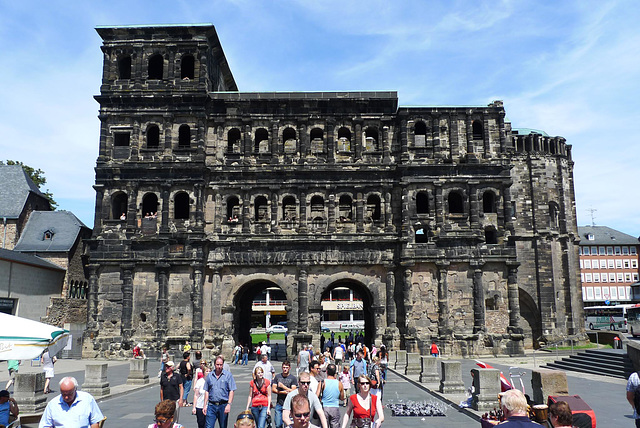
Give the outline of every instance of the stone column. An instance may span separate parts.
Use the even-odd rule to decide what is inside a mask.
[[[306,233],[308,229],[307,226],[307,197],[306,192],[303,191],[300,195],[299,202],[299,210],[300,214],[298,231],[301,233]]]
[[[244,129],[244,149],[243,151],[245,159],[244,163],[246,164],[249,163],[253,152],[252,135],[252,129],[251,125],[247,124]]]
[[[386,319],[387,327],[392,328],[396,328],[397,318],[396,308],[395,303],[395,274],[393,270],[393,266],[389,266],[387,271],[386,282]]]
[[[307,135],[306,126],[303,124],[299,124],[298,129],[299,142],[300,158],[299,163],[304,163],[307,157],[310,150],[309,143],[309,139]]]
[[[279,157],[278,158],[279,152],[279,145],[278,124],[273,122],[270,134],[270,137],[271,163],[273,164],[278,163]]]
[[[406,327],[409,327],[408,313],[409,315],[412,311],[413,307],[411,299],[412,277],[412,271],[409,267],[404,270],[403,285],[403,293],[402,293],[404,308],[404,313],[407,314],[406,321]]]
[[[298,289],[299,307],[298,311],[299,317],[299,331],[307,331],[308,327],[309,308],[308,307],[308,285],[307,281],[308,277],[307,272],[307,266],[300,266],[298,273]]]
[[[128,263],[121,265],[123,282],[121,287],[122,293],[122,304],[121,327],[121,333],[124,342],[128,342],[132,335],[133,309],[133,271],[136,265]]]
[[[407,355],[407,351],[405,350],[397,350],[396,353],[396,359],[394,368],[395,370],[400,372],[404,372],[406,368]]]
[[[44,392],[45,377],[43,371],[38,373],[17,373],[15,377],[14,392],[13,396],[17,403],[22,414],[33,413],[38,413],[44,410],[47,404]]]
[[[130,368],[129,375],[127,379],[127,385],[145,385],[149,383],[149,376],[147,371],[148,361],[145,357],[144,359],[130,359]]]
[[[161,193],[162,203],[161,216],[161,220],[160,233],[167,233],[169,230],[169,206],[170,190],[171,186],[170,183],[161,183]]]
[[[469,209],[471,229],[480,229],[481,227],[479,223],[479,205],[477,189],[478,181],[469,181],[469,199],[470,205]]]
[[[110,389],[107,377],[108,364],[104,363],[103,364],[87,363],[85,367],[85,379],[82,388],[83,391],[89,393],[95,397],[101,397],[110,394]]]
[[[499,113],[498,128],[499,126],[500,149],[502,153],[506,152],[508,148],[505,125],[504,121],[505,115],[505,111],[501,110]],[[512,144],[509,144],[509,149],[513,149]]]
[[[419,353],[406,353],[406,365],[404,373],[406,375],[419,375],[421,372],[421,361]]]
[[[98,326],[98,289],[99,291],[98,276],[99,264],[88,264],[89,276],[89,286],[87,300],[88,300],[87,319],[87,332],[97,332]]]
[[[194,186],[195,200],[196,198],[195,205],[195,217],[196,227],[202,228],[204,224],[204,217],[203,194],[203,183],[196,183]]]
[[[251,229],[250,228],[250,221],[251,217],[250,206],[250,193],[246,190],[242,195],[242,232],[246,234],[250,233]]]
[[[407,133],[408,125],[406,119],[402,119],[400,126],[400,133],[401,155],[401,161],[408,161],[409,157],[408,152],[408,142]]]
[[[483,134],[484,154],[484,158],[490,159],[492,156],[490,144],[489,119],[488,116],[484,115],[483,116]]]
[[[442,183],[434,183],[435,213],[436,225],[436,229],[441,229],[443,225],[444,221],[444,213],[443,194]]]
[[[464,393],[465,389],[462,380],[461,369],[461,365],[460,361],[441,361],[441,378],[439,391],[446,394],[455,394]]]
[[[471,371],[473,378],[474,391],[472,401],[472,405],[473,409],[481,412],[490,410],[496,407],[498,394],[501,390],[500,380],[499,377],[500,371],[496,369],[473,368]]]
[[[170,264],[159,262],[156,266],[158,277],[158,287],[157,310],[157,316],[156,331],[155,329],[157,347],[160,348],[166,339],[168,323],[168,279]]]
[[[424,383],[428,383],[434,384],[439,382],[440,378],[438,372],[438,365],[439,359],[435,358],[431,356],[420,356],[421,370],[419,380],[419,382]]]
[[[356,194],[356,232],[359,233],[364,232],[364,208],[363,193],[359,191]]]
[[[99,154],[98,161],[105,161],[110,158],[110,148],[108,144],[107,136],[110,134],[109,129],[109,124],[108,120],[110,115],[99,114],[100,125],[100,129]]]
[[[473,128],[472,124],[473,120],[468,113],[465,120],[466,137],[467,143],[467,156],[474,155],[475,157],[475,151],[473,135]]]
[[[439,159],[443,158],[442,148],[440,145],[440,115],[436,113],[437,114],[433,114],[432,125],[432,129],[433,151],[433,155],[435,159]]]
[[[389,188],[385,188],[385,198],[384,202],[385,208],[384,212],[385,214],[385,232],[391,233],[394,232],[394,228],[392,220],[393,220],[393,213],[391,201],[392,199],[392,194]]]
[[[388,165],[391,161],[390,154],[390,147],[391,143],[390,143],[388,135],[389,135],[389,126],[383,126],[382,131],[382,143],[383,159],[383,163]]]
[[[328,233],[334,233],[336,230],[336,222],[335,207],[336,203],[335,200],[335,196],[334,194],[330,194],[328,198]]]
[[[456,158],[460,156],[459,140],[458,129],[458,118],[456,114],[452,113],[449,118],[449,128],[450,134],[449,138],[450,144],[450,159]]]
[[[279,210],[279,196],[276,188],[271,188],[271,211],[270,226],[271,224],[270,230],[274,233],[279,233],[280,231],[278,212]]]
[[[222,268],[221,266],[213,265],[208,265],[212,269],[211,300],[211,320],[217,320],[222,319],[222,307],[220,297],[220,290],[222,282],[221,274]]]
[[[333,122],[328,122],[326,126],[327,130],[326,128],[327,158],[329,163],[335,163],[335,154],[336,150],[335,147],[335,143],[334,132],[335,126]]]
[[[358,122],[355,126],[354,137],[355,135],[355,159],[356,161],[362,158],[363,143],[362,134],[362,125]]]
[[[193,274],[192,291],[191,293],[193,314],[192,319],[192,325],[191,340],[194,342],[202,342],[204,337],[203,322],[203,266],[199,263],[192,263]]]
[[[440,337],[447,335],[450,330],[449,327],[449,318],[448,295],[448,268],[450,264],[449,262],[441,262],[436,264],[438,271],[438,333]]]
[[[93,186],[96,193],[96,210],[94,216],[94,229],[99,233],[102,229],[102,224],[104,219],[110,219],[112,213],[109,211],[103,211],[104,207],[104,195],[105,191],[104,186],[105,185],[99,184]],[[111,209],[111,204],[106,205]]]
[[[402,190],[401,203],[401,222],[402,220],[401,229],[401,234],[403,238],[409,238],[411,229],[410,220],[410,213],[411,211],[409,207],[409,196],[407,187],[403,186]]]
[[[519,298],[519,291],[517,281],[517,272],[519,264],[518,262],[507,262],[508,276],[507,282],[508,294],[509,320],[509,330],[514,333],[522,333],[519,324],[520,313]]]
[[[484,289],[482,281],[482,270],[483,262],[472,262],[470,266],[473,270],[473,276],[474,316],[474,329],[473,327],[474,334],[485,330],[485,298]]]
[[[127,185],[128,202],[126,218],[127,230],[132,231],[137,228],[137,186],[132,185],[128,186]]]

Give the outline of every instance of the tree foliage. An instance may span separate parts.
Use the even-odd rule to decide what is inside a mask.
[[[52,210],[56,209],[58,204],[53,198],[53,196],[49,189],[43,190],[43,187],[46,183],[46,178],[44,175],[44,171],[40,169],[36,169],[23,163],[19,161],[7,160],[6,165],[20,165],[26,173],[30,178],[38,187],[49,201],[51,206]],[[5,165],[3,161],[0,161],[0,165]]]

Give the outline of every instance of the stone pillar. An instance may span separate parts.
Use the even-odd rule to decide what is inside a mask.
[[[203,228],[204,222],[203,184],[201,183],[197,183],[194,185],[195,199],[196,199],[195,206],[195,217],[196,227]]]
[[[504,120],[506,112],[502,109],[499,113],[498,127],[499,127],[500,150],[503,153],[507,151],[507,142],[505,124]],[[514,148],[511,145],[510,149]]]
[[[270,217],[271,231],[274,233],[279,233],[280,229],[278,216],[279,202],[279,197],[276,189],[272,187],[271,192],[271,219]]]
[[[218,265],[209,265],[212,271],[211,282],[211,300],[210,305],[211,315],[210,319],[213,320],[222,319],[222,309],[220,297],[220,290],[222,282],[221,271],[222,271],[222,267]]]
[[[403,297],[404,313],[407,314],[405,322],[408,329],[409,323],[408,314],[411,314],[413,306],[411,297],[412,277],[412,270],[407,267],[404,271],[402,297]]]
[[[501,390],[500,379],[499,380],[500,371],[496,369],[473,368],[471,371],[473,378],[474,391],[472,401],[472,405],[473,409],[481,412],[490,410],[498,406],[498,394]]]
[[[87,331],[93,332],[97,332],[98,326],[98,291],[99,287],[98,280],[98,274],[99,264],[88,264],[89,276],[89,286],[87,300],[88,300],[87,321]]]
[[[383,163],[388,165],[391,161],[390,154],[390,147],[391,143],[389,139],[389,126],[383,126],[382,131],[382,143],[383,159]]]
[[[242,196],[243,201],[242,202],[242,233],[246,234],[250,233],[250,220],[251,216],[250,209],[250,193],[247,191],[245,191]]]
[[[335,154],[336,150],[335,147],[335,143],[334,132],[335,126],[333,122],[328,122],[326,126],[326,136],[327,148],[326,146],[327,152],[327,158],[329,163],[335,163]]]
[[[450,134],[449,138],[450,144],[450,159],[456,158],[460,156],[459,142],[458,123],[458,118],[456,114],[452,113],[449,118],[449,128]]]
[[[397,361],[397,351],[395,350],[391,350],[393,351],[389,351],[388,362],[388,368],[394,368],[395,370],[395,366]]]
[[[129,385],[144,385],[149,383],[149,376],[147,370],[148,361],[145,357],[144,359],[130,359],[130,370],[128,378],[126,383]]]
[[[160,262],[155,266],[158,273],[158,286],[157,309],[157,320],[155,333],[156,335],[156,344],[159,349],[162,346],[165,340],[167,334],[168,318],[168,279],[170,264]]]
[[[356,232],[359,233],[364,232],[364,204],[363,197],[364,197],[362,192],[358,191],[356,194]]]
[[[161,220],[160,233],[167,233],[169,230],[169,207],[170,183],[163,183],[161,186],[161,195],[162,203],[161,216]]]
[[[484,158],[488,159],[492,157],[490,143],[490,134],[489,117],[485,115],[483,115],[483,134],[484,154]]]
[[[395,370],[400,372],[404,372],[406,368],[407,356],[407,351],[405,350],[397,350],[396,353],[396,359],[394,368]]]
[[[97,184],[93,186],[96,193],[96,208],[94,216],[94,229],[99,233],[102,229],[103,219],[110,219],[112,214],[110,211],[111,209],[111,204],[106,204],[109,208],[108,210],[104,210],[104,194],[105,192],[104,185],[100,184]]]
[[[479,223],[479,205],[477,187],[478,181],[469,181],[469,200],[470,204],[469,208],[470,220],[470,224],[472,229],[478,229],[482,227]]]
[[[548,395],[568,395],[569,393],[566,372],[558,370],[554,370],[537,368],[532,371],[531,387],[532,387],[533,394],[532,398],[534,403],[539,404],[546,404]]]
[[[431,356],[420,356],[421,370],[419,380],[419,382],[424,383],[438,383],[440,379],[438,372],[438,364],[439,360]]]
[[[471,263],[471,267],[474,267],[473,280],[474,312],[474,329],[473,327],[474,334],[485,330],[485,301],[484,288],[482,282],[482,270],[483,262],[477,262],[475,263]]]
[[[336,203],[334,194],[330,194],[328,198],[328,233],[334,233],[336,230],[336,220],[335,209]]]
[[[298,231],[301,233],[307,232],[307,196],[305,191],[300,194],[299,204],[300,214],[299,223],[299,227]]]
[[[434,183],[435,201],[435,209],[436,229],[441,229],[443,225],[444,221],[444,213],[443,194],[442,183]]]
[[[306,267],[299,267],[298,278],[298,288],[299,308],[298,312],[299,316],[299,331],[307,331],[308,327],[309,308],[308,307],[308,285],[307,281],[308,277]]]
[[[273,164],[278,163],[279,157],[278,158],[279,152],[279,142],[278,127],[278,123],[272,123],[271,131],[269,136],[270,140],[271,162]]]
[[[473,134],[473,128],[472,124],[473,120],[469,114],[467,114],[465,121],[466,136],[467,144],[467,157],[470,157],[471,154],[475,158],[475,152]]]
[[[508,292],[509,320],[509,329],[517,333],[521,333],[519,326],[520,311],[519,302],[519,291],[517,281],[517,272],[519,263],[515,262],[507,262],[508,274],[507,284]]]
[[[419,353],[406,353],[406,365],[404,373],[406,375],[419,375],[421,372],[421,361],[420,357],[421,357]]]
[[[360,123],[356,123],[355,126],[354,134],[355,138],[355,159],[356,161],[361,159],[362,157],[363,144],[362,131],[362,126]]]
[[[394,297],[395,293],[395,274],[393,270],[393,265],[388,268],[386,279],[386,319],[387,327],[391,328],[395,328],[396,326],[397,319],[395,301]]]
[[[191,340],[194,342],[200,342],[204,339],[203,320],[203,266],[198,263],[192,264],[193,273],[192,292],[191,292],[193,316],[192,317],[192,325]]]
[[[462,381],[461,368],[461,363],[458,361],[441,361],[441,378],[439,391],[446,394],[453,394],[464,393],[465,389]]]
[[[431,132],[432,130],[433,151],[433,155],[435,159],[439,159],[443,158],[442,149],[440,145],[440,114],[434,113],[432,121],[432,127]]]
[[[384,208],[385,218],[385,232],[391,233],[394,232],[393,217],[393,213],[391,201],[392,201],[392,194],[389,188],[385,188],[385,198],[384,202],[385,210]]]
[[[438,271],[438,332],[439,336],[444,336],[448,334],[449,330],[449,318],[448,295],[448,278],[447,280],[448,272],[449,262],[441,262],[436,264]]]
[[[82,388],[83,391],[89,393],[95,397],[101,397],[110,394],[110,390],[109,383],[107,379],[108,364],[105,363],[101,364],[88,363],[85,367],[85,379]]]
[[[128,342],[132,335],[133,309],[133,271],[136,265],[128,263],[121,265],[123,282],[121,287],[122,291],[122,303],[121,326],[121,333],[124,342]]]
[[[244,152],[245,162],[243,163],[249,163],[253,150],[252,149],[252,130],[251,125],[247,124],[246,126],[245,124],[244,137],[244,147],[243,154]]]
[[[17,403],[22,414],[31,413],[38,413],[43,411],[46,406],[46,398],[44,394],[44,390],[45,376],[43,371],[39,373],[17,373],[15,377],[14,392],[13,396]]]

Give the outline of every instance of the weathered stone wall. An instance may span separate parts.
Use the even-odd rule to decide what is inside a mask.
[[[9,250],[13,249],[18,240],[19,235],[16,221],[8,219],[6,225],[0,222],[0,237],[3,243],[1,248]]]
[[[87,317],[87,300],[83,299],[73,299],[58,297],[52,297],[50,306],[47,309],[47,313],[46,317],[43,317],[42,322],[60,327],[64,327],[64,323],[86,323]]]

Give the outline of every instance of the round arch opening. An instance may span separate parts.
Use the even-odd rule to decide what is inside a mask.
[[[343,280],[332,284],[322,293],[321,332],[333,332],[336,342],[340,338],[346,342],[352,336],[355,343],[359,341],[370,346],[375,339],[374,316],[372,309],[373,305],[373,299],[368,289],[356,281]]]

